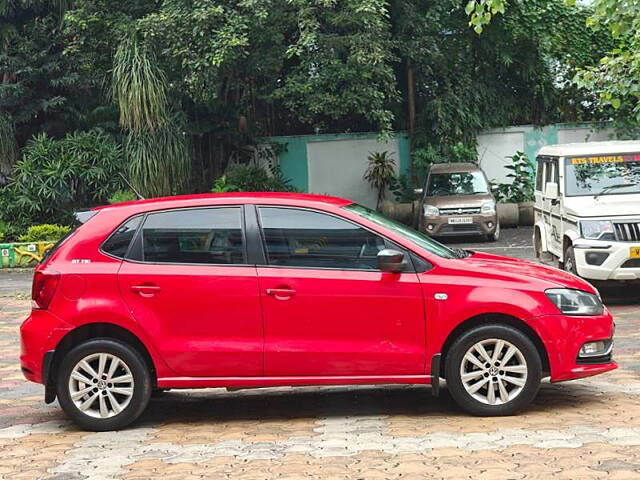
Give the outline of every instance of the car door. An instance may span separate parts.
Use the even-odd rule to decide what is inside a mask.
[[[228,377],[233,376],[258,376],[263,374],[263,332],[256,267],[246,263],[246,244],[243,231],[243,209],[239,206],[171,210],[147,214],[127,257],[119,270],[118,279],[121,291],[136,320],[148,333],[168,365],[180,376]]]
[[[377,269],[377,252],[391,245],[379,235],[343,218],[320,211],[287,207],[260,206],[258,210],[266,261],[258,269],[265,327],[265,375],[272,376],[366,376],[420,375],[425,373],[425,317],[420,282],[411,267],[404,273],[383,273]]]
[[[562,237],[563,233],[561,212],[562,210],[562,198],[559,194],[558,198],[550,198],[545,196],[543,200],[544,204],[544,208],[547,213],[547,220],[549,228],[548,242],[549,250],[554,254],[560,257],[563,254],[562,249]],[[547,190],[547,185],[553,183],[559,186],[559,166],[557,157],[551,157],[546,160],[545,171],[545,193]]]

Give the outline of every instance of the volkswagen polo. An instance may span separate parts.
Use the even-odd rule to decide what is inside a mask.
[[[395,384],[430,384],[436,395],[442,378],[455,402],[475,415],[509,415],[525,407],[536,396],[542,377],[557,382],[598,374],[617,368],[611,357],[614,321],[591,285],[569,273],[530,262],[450,248],[362,206],[340,198],[299,194],[207,194],[138,201],[94,209],[78,216],[84,223],[55,247],[36,269],[33,282],[33,310],[21,327],[21,365],[25,378],[45,385],[45,403],[57,400],[67,415],[84,428],[97,431],[123,428],[142,414],[154,390],[219,387],[233,388],[308,385]]]

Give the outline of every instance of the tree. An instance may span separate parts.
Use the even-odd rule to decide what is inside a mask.
[[[604,112],[631,126],[640,125],[640,3],[636,0],[631,1],[613,0],[594,0],[595,13],[589,19],[588,23],[595,30],[608,29],[614,37],[616,44],[598,63],[579,71],[575,78],[577,85],[588,92],[593,92],[594,96],[593,100]]]

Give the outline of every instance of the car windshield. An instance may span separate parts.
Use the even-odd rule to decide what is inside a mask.
[[[460,254],[425,235],[403,224],[388,218],[373,210],[363,206],[354,203],[346,206],[344,208],[378,225],[391,230],[398,235],[414,243],[420,247],[438,256],[451,259],[456,258],[460,258]]]
[[[485,176],[478,170],[473,172],[460,172],[433,174],[429,175],[428,185],[426,191],[427,196],[473,195],[474,194],[488,193],[488,185]]]
[[[572,157],[565,160],[565,175],[566,195],[569,196],[629,194],[634,193],[640,193],[640,153],[634,154],[616,154],[593,156]]]

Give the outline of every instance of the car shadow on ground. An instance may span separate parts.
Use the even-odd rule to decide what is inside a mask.
[[[253,420],[258,421],[329,418],[333,417],[406,416],[421,418],[469,416],[457,406],[445,388],[441,392],[437,398],[431,394],[431,388],[424,386],[392,386],[379,388],[373,387],[336,387],[319,388],[255,389],[236,392],[217,390],[181,392],[177,390],[162,393],[153,397],[148,408],[136,424],[140,426],[151,427],[176,423],[224,422]],[[560,387],[544,383],[534,403],[523,412],[527,414],[585,408],[603,401],[601,392],[584,384],[564,384]]]

